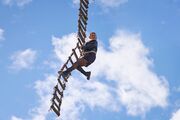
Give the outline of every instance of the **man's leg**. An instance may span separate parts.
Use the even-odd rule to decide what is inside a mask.
[[[81,58],[76,61],[78,62],[76,62],[70,67],[65,71],[64,70],[63,75],[64,77],[68,76],[69,73],[73,71],[73,70],[78,68],[78,65],[80,67],[88,65],[87,64],[87,60],[83,59],[85,58]]]
[[[84,71],[81,66],[77,66],[79,67],[75,68],[87,77],[87,80],[91,79],[90,78],[91,72],[90,71],[88,72]]]

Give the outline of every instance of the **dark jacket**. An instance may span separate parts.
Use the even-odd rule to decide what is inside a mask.
[[[88,42],[87,41],[83,47],[82,45],[82,50],[85,52],[91,52],[89,51],[97,52],[98,43],[97,40],[92,40]]]

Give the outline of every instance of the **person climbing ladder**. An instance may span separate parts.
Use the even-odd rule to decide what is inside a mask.
[[[87,25],[88,17],[89,0],[79,0],[79,11],[78,24],[77,39],[78,41],[76,47],[73,49],[71,54],[58,72],[58,76],[57,80],[58,82],[54,87],[53,95],[52,100],[51,98],[52,103],[50,107],[50,110],[53,110],[57,116],[60,116],[61,114],[61,107],[64,94],[64,91],[66,87],[70,73],[75,69],[76,69],[86,76],[89,81],[91,74],[91,72],[87,71],[89,72],[84,71],[82,67],[84,66],[87,67],[94,62],[96,58],[96,54],[98,45],[96,33],[95,32],[91,32],[89,38],[90,40],[86,42],[85,40],[86,38]],[[72,56],[75,57],[76,62],[72,60]],[[77,54],[76,51],[78,49],[80,54]],[[68,64],[69,66],[71,64],[72,66],[68,68]]]
[[[62,76],[66,78],[74,69],[76,69],[86,76],[88,81],[90,78],[91,72],[87,72],[82,69],[83,66],[87,67],[95,61],[96,57],[97,49],[98,47],[97,36],[95,32],[91,32],[89,36],[89,41],[86,42],[81,48],[83,52],[83,56],[78,59],[71,67],[67,68],[67,70],[65,71],[63,71]]]

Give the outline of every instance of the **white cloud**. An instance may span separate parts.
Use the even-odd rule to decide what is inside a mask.
[[[109,87],[105,84],[101,83],[98,81],[91,81],[91,83],[88,81],[84,81],[84,79],[80,81],[80,80],[76,78],[72,78],[70,81],[72,82],[70,83],[69,83],[65,96],[63,100],[62,109],[61,114],[62,112],[62,116],[61,116],[63,120],[67,120],[71,119],[78,120],[80,119],[80,115],[82,115],[78,113],[83,113],[84,109],[85,109],[85,105],[88,105],[91,109],[92,110],[95,108],[99,107],[104,109],[107,110],[116,111],[119,109],[116,102],[111,102],[114,100],[112,95],[111,95]]]
[[[4,40],[4,30],[0,28],[0,41]]]
[[[79,4],[79,0],[73,0],[74,5],[75,4]]]
[[[10,6],[15,4],[20,7],[24,7],[23,6],[30,3],[31,2],[33,1],[31,0],[3,0],[3,3],[6,5],[10,5]]]
[[[15,52],[11,57],[12,63],[10,66],[10,68],[16,70],[27,69],[32,68],[32,64],[34,63],[36,56],[37,52],[35,50],[27,49],[26,50],[20,51]]]
[[[94,1],[94,0],[90,0],[90,2],[91,2],[95,1],[93,2],[98,3],[100,6],[105,7],[118,7],[118,6],[128,2],[128,0],[96,0]],[[74,5],[75,4],[79,4],[79,0],[73,0]]]
[[[143,44],[141,39],[140,34],[130,33],[123,31],[118,31],[110,40],[110,45],[107,51],[100,43],[100,45],[98,50],[97,59],[93,65],[86,69],[92,69],[92,78],[90,81],[86,81],[84,77],[79,76],[79,72],[77,78],[74,74],[69,81],[65,92],[65,96],[63,99],[61,115],[63,115],[58,119],[69,120],[71,119],[76,120],[84,119],[80,117],[87,106],[92,110],[95,108],[100,108],[103,110],[119,112],[122,106],[126,107],[128,114],[133,115],[143,115],[147,112],[154,107],[165,107],[167,104],[168,90],[168,84],[164,77],[160,77],[154,72],[152,70],[153,63],[149,56],[149,50]],[[44,120],[49,115],[47,111],[50,107],[50,103],[49,101],[52,96],[52,92],[53,86],[57,83],[55,75],[47,75],[47,78],[44,80],[40,80],[35,83],[35,87],[36,91],[40,98],[39,101],[40,104],[33,111],[31,120]],[[64,36],[61,38],[52,37],[52,43],[54,47],[55,56],[60,60],[61,66],[67,58],[70,53],[72,48],[76,45],[76,35],[75,33]]]
[[[45,120],[46,118],[46,114],[47,116],[50,105],[50,100],[52,96],[53,88],[55,86],[56,82],[55,79],[56,81],[56,76],[54,75],[47,75],[46,79],[44,80],[39,80],[35,82],[35,86],[36,92],[39,96],[39,106],[38,106],[35,108],[31,110],[31,116],[32,116],[31,120]]]
[[[73,49],[76,45],[77,41],[76,35],[77,34],[73,33],[66,36],[61,37],[63,38],[58,38],[53,36],[52,39],[52,44],[54,47],[54,51],[55,55],[58,59],[59,60],[64,63],[68,56],[72,50],[72,47]]]
[[[104,7],[116,7],[129,1],[127,0],[99,0],[100,4]]]
[[[21,118],[17,118],[16,116],[12,116],[11,119],[12,120],[23,120]]]
[[[180,109],[178,110],[174,113],[173,114],[171,119],[169,120],[180,120]]]
[[[149,57],[149,50],[143,44],[139,34],[134,34],[122,31],[117,31],[116,35],[113,36],[110,40],[110,46],[108,51],[101,47],[98,53],[98,58],[95,63],[97,65],[92,67],[94,76],[105,76],[109,80],[113,81],[117,84],[117,88],[115,90],[118,95],[120,102],[126,107],[129,114],[134,115],[144,114],[153,107],[157,106],[164,107],[167,105],[167,99],[169,90],[167,82],[163,76],[159,76],[152,71],[153,62]]]

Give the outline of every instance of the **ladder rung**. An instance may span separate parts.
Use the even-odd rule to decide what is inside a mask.
[[[73,61],[70,56],[69,59],[72,65],[73,64],[75,63]]]
[[[60,71],[63,71],[65,67],[67,67],[66,63],[67,65],[67,61],[62,67]]]
[[[87,20],[81,12],[79,15],[79,19],[80,19],[82,23],[85,27],[86,29],[87,21]]]
[[[82,34],[84,32],[80,29],[79,28],[78,35],[80,34],[83,39],[87,38],[86,37],[86,36]]]
[[[51,106],[52,110],[55,112],[57,116],[60,116],[60,111],[58,111],[52,104]]]
[[[86,28],[83,24],[80,18],[78,21],[79,24],[77,25],[81,26],[82,30],[85,31],[86,31]]]
[[[86,36],[85,32],[83,32],[80,28],[80,31],[79,31],[84,38],[86,38]]]
[[[58,81],[63,90],[65,90],[66,85],[64,83],[63,85],[61,81],[58,77]]]
[[[88,3],[87,3],[83,0],[81,0],[80,3],[82,3],[82,4],[87,10],[88,7]]]
[[[78,42],[82,47],[83,44],[81,40],[79,39],[81,38],[78,38]]]
[[[86,37],[82,35],[82,34],[79,30],[79,34],[80,38],[82,38],[83,40],[84,42]]]
[[[84,13],[86,16],[87,18],[88,14],[88,9],[83,6],[85,5],[81,4],[80,5],[79,11],[81,9]],[[80,15],[80,12],[79,13]]]
[[[77,60],[78,60],[78,57],[76,53],[75,49],[72,49],[73,52]]]
[[[78,9],[82,9],[84,12],[84,13],[88,14],[88,9],[86,8],[81,4],[80,3],[80,8]]]
[[[62,102],[62,98],[60,102],[59,101],[59,106],[61,106]]]
[[[67,78],[66,78],[63,76],[62,76],[66,83],[67,82],[68,82]]]
[[[86,37],[81,31],[80,29],[79,33],[82,37],[84,40]]]
[[[81,29],[81,27],[78,32],[78,36],[81,42],[82,41],[84,44],[85,42],[85,38],[87,37],[82,36],[81,31],[80,33]]]
[[[81,41],[85,42],[85,37],[84,39],[80,33],[78,33],[78,36]]]
[[[83,7],[80,7],[79,11],[80,13],[78,14],[83,14],[84,18],[87,20],[88,20],[88,16],[87,18],[88,14],[84,11]]]
[[[53,94],[53,99],[52,100],[56,99],[59,103],[61,100],[62,99],[58,97],[56,93]],[[61,97],[62,97],[62,96],[61,95]]]
[[[62,67],[60,71],[58,71],[58,75],[59,73],[61,75],[64,69],[64,68],[68,69],[67,65],[68,61],[68,59],[66,62]],[[72,55],[71,54],[71,56],[72,56]]]
[[[83,0],[88,4],[89,4],[89,0]]]
[[[84,39],[78,30],[78,37],[84,44],[85,42],[85,37]]]
[[[54,99],[52,99],[52,105],[55,105],[58,110],[59,112],[60,110],[60,106],[56,103]]]
[[[62,92],[58,89],[58,85],[57,84],[54,88],[63,98],[63,92]]]
[[[81,13],[86,21],[88,20],[88,13],[84,12],[83,8],[81,6],[81,9],[79,9],[79,16]]]
[[[80,53],[80,55],[82,55],[82,51],[78,43],[77,42],[77,46]]]

